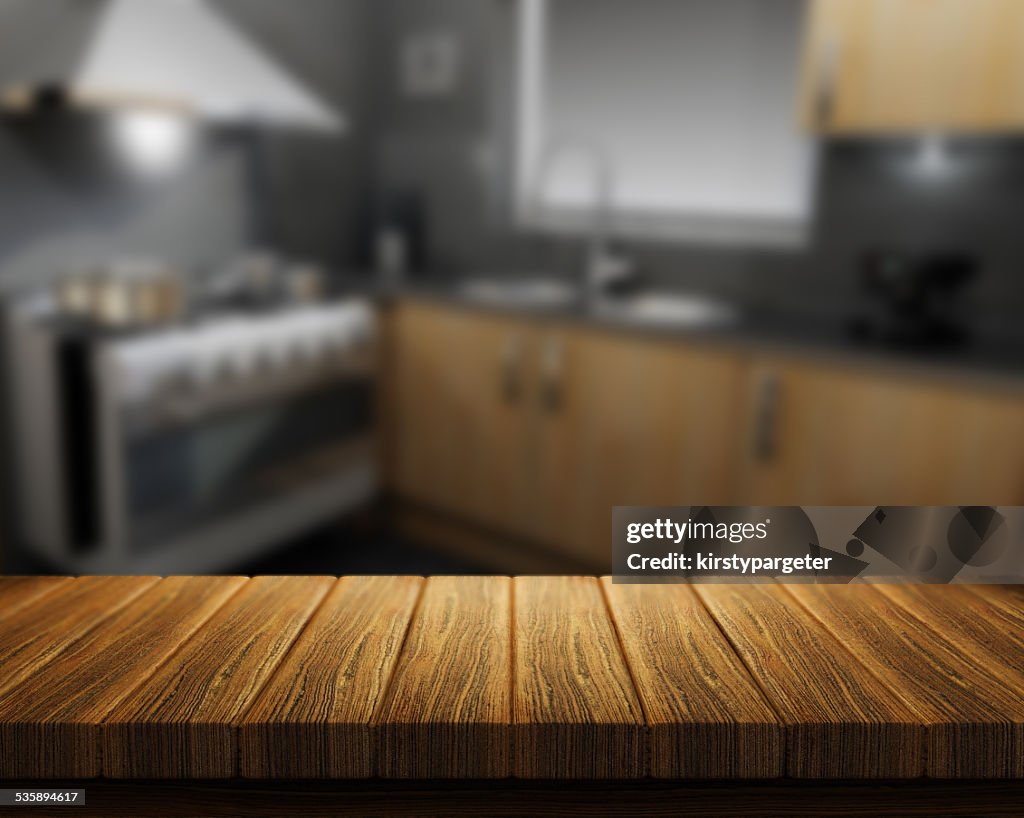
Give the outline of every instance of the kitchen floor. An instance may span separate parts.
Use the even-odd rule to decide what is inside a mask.
[[[438,553],[429,547],[408,541],[396,534],[344,523],[339,523],[315,531],[280,547],[262,559],[226,568],[218,573],[248,575],[361,575],[372,574],[457,575],[493,573],[489,569],[466,560]],[[12,550],[0,573],[13,575],[55,574],[53,567],[25,553]]]
[[[239,567],[237,572],[248,575],[353,575],[378,574],[451,575],[493,573],[485,567],[456,557],[438,553],[430,548],[407,540],[394,533],[363,530],[361,526],[338,524],[313,533],[263,559]]]

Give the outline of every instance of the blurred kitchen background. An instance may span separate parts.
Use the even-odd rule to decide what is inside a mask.
[[[0,292],[3,302],[2,572],[102,573],[608,572],[613,504],[1024,504],[1024,2],[1017,0],[0,0]]]

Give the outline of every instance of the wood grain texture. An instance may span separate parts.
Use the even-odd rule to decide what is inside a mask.
[[[60,585],[60,593],[43,595],[0,624],[0,695],[42,670],[44,666],[57,658],[85,634],[158,582],[158,577],[83,577]]]
[[[369,777],[376,773],[376,734],[372,719],[388,685],[424,580],[420,577],[347,577],[335,585],[250,709],[238,720],[242,776],[257,778],[336,778]]]
[[[238,774],[238,734],[234,723],[254,700],[335,580],[330,577],[264,577],[250,579],[173,657],[119,703],[104,719],[104,775],[114,778],[229,778]]]
[[[510,775],[511,669],[511,580],[506,577],[429,577],[379,715],[380,775],[402,778],[501,777]]]
[[[1024,606],[1012,606],[1005,610],[991,600],[1000,594],[986,595],[982,586],[905,584],[880,584],[873,587],[955,645],[958,652],[977,666],[983,667],[1009,687],[1021,691],[1024,686]]]
[[[31,604],[41,597],[64,587],[73,580],[69,577],[27,576],[0,576],[0,621],[19,612],[25,606]]]
[[[514,688],[514,775],[526,778],[629,778],[646,774],[646,734],[643,713],[597,580],[591,577],[519,577],[514,580]]]
[[[1024,586],[973,585],[955,586],[969,593],[973,598],[982,600],[985,604],[980,615],[989,618],[992,625],[1019,635],[1024,634]],[[978,609],[971,604],[971,600],[965,598],[964,603],[973,615]]]
[[[83,637],[37,673],[0,697],[0,777],[20,778],[95,777],[100,774],[101,722],[105,716],[179,647],[247,580],[239,577],[171,577],[162,580]]]
[[[827,586],[795,585],[787,589],[867,667],[908,702],[926,728],[926,771],[929,776],[979,778],[1024,776],[1024,699],[1018,689],[1007,687],[1007,676],[996,676],[997,669],[978,656],[972,642],[950,630],[940,635],[900,605],[870,586]]]
[[[626,779],[651,774],[664,778],[778,776],[809,778],[1024,777],[1024,589],[992,586],[618,585],[588,577],[386,577],[140,578],[94,577],[66,581],[0,622],[0,780],[118,777],[313,777]]]
[[[800,607],[780,585],[697,585],[697,592],[785,724],[787,773],[793,777],[826,778],[909,777],[922,774],[924,731],[915,713],[861,664],[816,620]]]
[[[601,580],[650,731],[650,773],[657,778],[748,778],[777,777],[783,774],[784,729],[751,676],[689,585],[616,584],[608,576]]]

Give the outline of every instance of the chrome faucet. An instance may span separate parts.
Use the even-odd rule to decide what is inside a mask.
[[[613,166],[608,153],[595,143],[583,141],[550,141],[541,152],[537,165],[537,172],[528,205],[538,224],[542,226],[571,229],[576,225],[570,213],[562,217],[545,214],[544,192],[549,176],[560,160],[572,154],[588,156],[593,170],[594,196],[583,266],[585,297],[590,304],[599,302],[610,284],[629,276],[633,271],[633,264],[621,255],[613,252],[610,246],[612,224],[614,179]]]

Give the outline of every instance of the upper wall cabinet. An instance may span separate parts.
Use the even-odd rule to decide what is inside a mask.
[[[1024,4],[1018,0],[816,0],[811,4],[804,59],[802,113],[805,124],[813,131],[840,134],[874,134],[927,131],[992,133],[1024,130]]]

